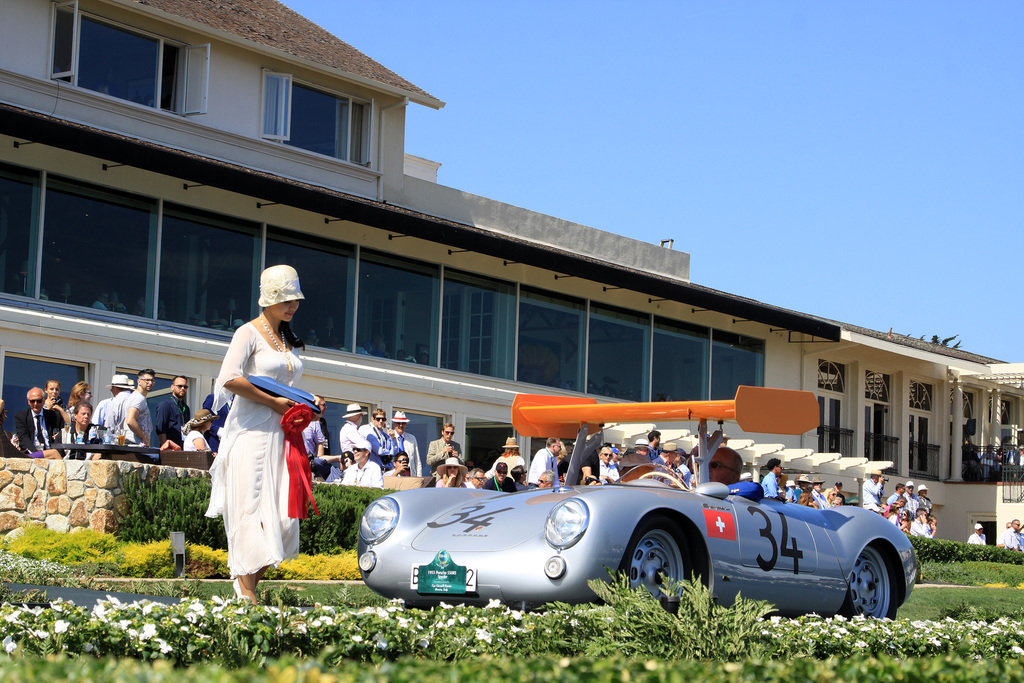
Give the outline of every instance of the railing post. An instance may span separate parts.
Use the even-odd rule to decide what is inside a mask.
[[[185,575],[185,536],[184,532],[170,532],[170,537],[171,549],[174,561],[174,576],[179,578]]]

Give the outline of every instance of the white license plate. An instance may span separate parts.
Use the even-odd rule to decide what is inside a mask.
[[[466,593],[475,593],[477,590],[477,573],[474,568],[466,567]],[[411,571],[411,586],[414,590],[418,590],[419,578],[418,570],[421,565],[413,565]]]

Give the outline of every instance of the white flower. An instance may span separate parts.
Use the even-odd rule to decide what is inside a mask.
[[[429,640],[425,639],[420,639],[417,644],[420,648],[425,649],[430,645]]]
[[[86,653],[90,653],[94,651],[95,649],[94,645],[90,642],[91,643],[86,643],[83,648]]]
[[[482,640],[488,643],[492,643],[492,635],[484,629],[478,628],[476,630],[476,637],[478,640]]]
[[[6,653],[10,654],[17,648],[17,644],[13,640],[12,636],[8,635],[2,642],[3,647]]]
[[[155,636],[157,633],[157,629],[155,624],[151,623],[146,623],[143,627],[142,631],[140,635],[140,640],[144,641]]]
[[[352,638],[353,642],[363,642],[363,637],[359,635],[353,635]]]
[[[57,634],[67,632],[69,626],[69,622],[62,620],[57,620],[54,625],[54,632]]]

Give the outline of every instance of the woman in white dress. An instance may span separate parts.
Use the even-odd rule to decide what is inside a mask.
[[[199,409],[188,423],[181,429],[183,436],[184,451],[211,451],[210,446],[204,435],[210,423],[216,419],[217,415],[205,409]]]
[[[299,520],[288,517],[289,475],[286,463],[285,435],[280,423],[282,417],[295,402],[286,398],[272,396],[256,388],[246,378],[252,375],[266,376],[292,387],[302,374],[302,363],[294,350],[305,346],[291,330],[290,324],[303,296],[296,271],[291,266],[279,265],[268,268],[261,274],[259,304],[262,310],[260,316],[239,328],[234,334],[217,379],[212,412],[216,413],[228,400],[230,393],[235,397],[221,433],[220,450],[211,468],[212,482],[211,502],[206,516],[223,516],[228,544],[228,565],[237,595],[256,603],[256,586],[266,570],[297,554],[299,550]],[[318,406],[322,409],[324,399],[317,397]]]

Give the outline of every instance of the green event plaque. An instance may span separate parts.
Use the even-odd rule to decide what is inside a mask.
[[[444,594],[466,594],[466,582],[467,568],[454,563],[449,553],[442,549],[437,554],[432,562],[418,567],[418,579],[417,592],[421,593]]]

